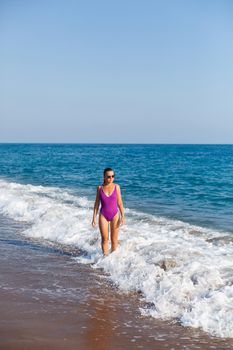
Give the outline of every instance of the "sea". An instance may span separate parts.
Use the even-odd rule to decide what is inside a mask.
[[[141,315],[161,320],[173,320],[183,327],[192,327],[220,338],[233,338],[233,145],[165,144],[15,144],[0,144],[0,215],[22,225],[22,229],[15,233],[20,237],[34,239],[44,245],[62,246],[74,253],[69,257],[75,262],[90,266],[94,270],[102,271],[122,293],[136,292],[143,301],[138,307]],[[97,186],[103,184],[103,169],[110,166],[115,172],[114,182],[120,185],[125,214],[125,224],[120,227],[118,249],[103,259],[101,250],[101,243],[98,224],[94,229],[91,225]]]

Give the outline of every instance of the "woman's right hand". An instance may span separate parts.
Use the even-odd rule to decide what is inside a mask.
[[[92,227],[95,227],[96,225],[96,219],[93,219],[92,222]]]

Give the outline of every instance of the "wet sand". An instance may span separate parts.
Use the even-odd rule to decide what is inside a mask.
[[[92,350],[119,349],[125,350],[134,349],[167,349],[171,350],[190,349],[233,349],[233,340],[214,338],[198,330],[182,327],[178,323],[158,321],[150,317],[141,316],[139,307],[144,305],[136,293],[125,294],[112,285],[103,271],[94,269],[89,266],[79,264],[71,257],[79,253],[66,247],[49,247],[48,242],[44,242],[27,239],[20,235],[22,224],[18,224],[4,218],[0,218],[0,242],[1,246],[0,265],[0,273],[1,277],[0,286],[0,349],[8,350],[47,349],[51,350],[76,349]]]

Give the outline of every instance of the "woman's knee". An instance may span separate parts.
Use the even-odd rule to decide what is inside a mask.
[[[111,239],[112,241],[116,241],[118,238],[118,229],[116,228],[112,230],[111,233]]]
[[[107,243],[109,238],[108,237],[107,235],[102,235],[101,238],[102,243]]]

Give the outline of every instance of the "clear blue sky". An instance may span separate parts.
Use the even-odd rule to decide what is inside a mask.
[[[0,142],[51,142],[144,143],[233,143],[233,0],[159,0],[136,0],[98,1],[44,0],[36,1],[0,0]]]

